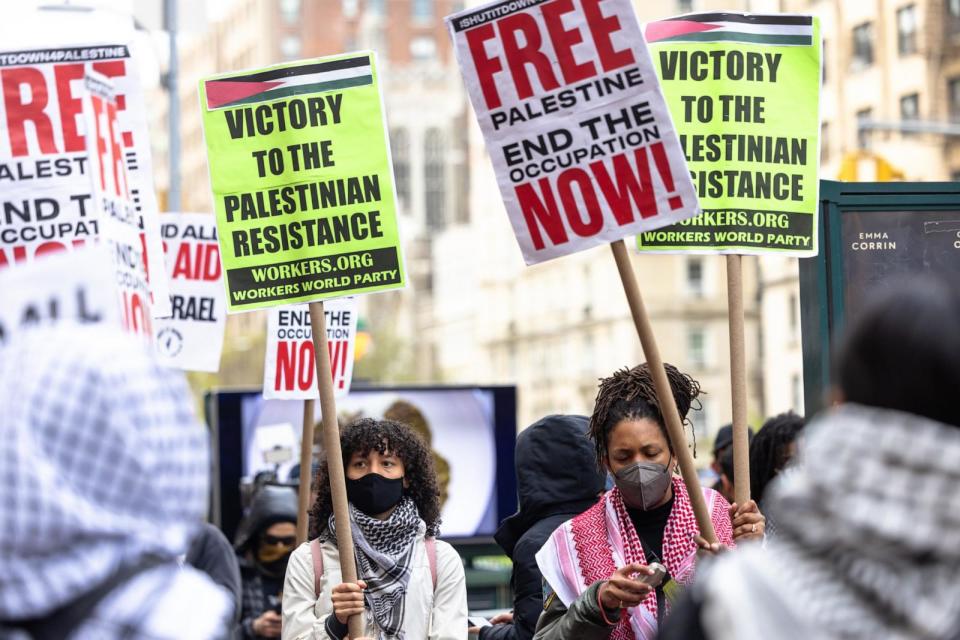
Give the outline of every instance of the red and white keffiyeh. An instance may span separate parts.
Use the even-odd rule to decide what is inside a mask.
[[[537,555],[537,561],[544,577],[563,603],[568,606],[595,582],[608,579],[618,568],[634,562],[646,564],[646,555],[625,507],[619,490],[615,488],[606,494],[590,509],[560,526],[551,536]],[[672,578],[682,585],[688,585],[693,580],[697,547],[694,537],[700,534],[686,488],[681,478],[673,477],[674,504],[664,531],[662,560]],[[655,593],[651,593],[640,605],[628,610],[610,636],[612,640],[653,640],[657,630],[657,605]],[[703,493],[720,543],[733,547],[733,532],[728,510],[730,505],[717,491],[703,487]]]

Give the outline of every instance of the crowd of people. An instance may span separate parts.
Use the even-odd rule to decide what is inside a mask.
[[[718,483],[701,490],[717,540],[702,538],[647,364],[622,369],[601,380],[591,416],[548,415],[521,432],[515,444],[519,511],[502,522],[495,537],[513,563],[514,609],[481,628],[469,626],[464,563],[441,535],[441,493],[435,458],[424,438],[403,421],[363,418],[342,428],[341,445],[358,580],[342,579],[328,461],[319,462],[308,541],[297,546],[297,487],[267,483],[256,490],[232,545],[217,528],[204,523],[211,469],[206,432],[194,417],[184,379],[159,365],[131,339],[94,325],[36,329],[5,347],[0,358],[0,637],[92,639],[149,638],[336,640],[347,637],[350,618],[359,615],[366,638],[505,640],[549,639],[960,638],[960,412],[951,394],[960,388],[960,290],[951,282],[928,277],[886,291],[849,325],[836,359],[829,407],[808,424],[792,412],[769,418],[750,440],[750,502],[731,503],[734,478],[730,429],[722,429],[713,451]],[[702,392],[696,380],[668,364],[667,371],[675,405],[684,420]]]

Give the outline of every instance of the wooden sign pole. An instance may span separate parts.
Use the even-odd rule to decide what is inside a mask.
[[[742,506],[751,499],[750,490],[749,444],[747,418],[745,343],[742,271],[742,260],[740,255],[726,255],[727,275],[728,309],[731,379],[733,455],[734,465],[734,485],[735,502]]]
[[[308,527],[312,477],[312,454],[314,435],[314,425],[315,399],[305,399],[303,403],[303,413],[300,464],[299,493],[299,504],[297,526],[297,545],[307,541],[309,527]]]
[[[717,542],[717,537],[706,504],[678,411],[669,382],[631,264],[626,246],[623,240],[616,240],[611,246],[630,309],[646,360],[654,380],[655,389],[674,451],[677,456],[681,472],[700,531],[701,536],[710,543]]]
[[[340,437],[328,347],[324,306],[322,301],[309,303],[309,307],[321,409],[324,446],[330,483],[342,580],[345,584],[358,581],[346,488],[345,475],[340,442]],[[348,632],[350,639],[363,636],[363,618],[359,615],[353,615],[348,620]]]

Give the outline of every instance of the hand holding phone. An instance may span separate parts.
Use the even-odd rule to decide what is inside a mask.
[[[485,618],[481,616],[468,616],[468,622],[470,627],[475,627],[480,628],[484,627],[491,626],[491,623]]]
[[[655,562],[648,565],[649,569],[653,570],[652,574],[638,574],[635,579],[640,582],[648,585],[652,588],[659,587],[667,573],[666,569],[662,564]]]

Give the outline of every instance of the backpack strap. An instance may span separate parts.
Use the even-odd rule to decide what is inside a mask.
[[[436,591],[438,579],[437,578],[437,563],[436,540],[434,537],[425,537],[425,543],[431,575],[434,592]]]
[[[324,571],[323,560],[323,554],[320,541],[319,539],[315,539],[310,542],[310,548],[314,571],[314,585],[316,598],[319,598],[321,594],[321,579]]]

